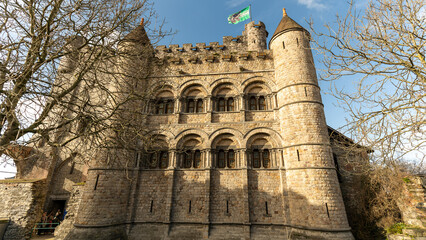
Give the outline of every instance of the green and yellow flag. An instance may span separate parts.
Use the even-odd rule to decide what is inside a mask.
[[[238,12],[233,14],[228,17],[228,23],[232,24],[236,24],[240,22],[244,21],[250,18],[250,6],[247,7]]]

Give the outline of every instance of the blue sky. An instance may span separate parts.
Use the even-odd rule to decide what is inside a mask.
[[[348,5],[346,1],[328,0],[219,0],[204,0],[200,1],[192,0],[161,0],[155,2],[155,7],[159,15],[166,20],[166,26],[179,32],[176,34],[163,40],[158,44],[162,45],[191,43],[194,44],[200,42],[222,42],[222,36],[234,36],[241,35],[245,25],[249,20],[236,24],[228,24],[227,19],[228,16],[244,8],[250,4],[252,12],[252,18],[255,22],[260,21],[264,22],[269,33],[268,41],[274,32],[278,24],[282,17],[282,8],[285,8],[288,15],[302,26],[309,30],[308,20],[313,19],[316,31],[324,30],[323,26],[325,22],[334,22],[337,14],[343,15],[347,13]],[[346,113],[337,106],[337,101],[331,95],[327,94],[330,86],[329,82],[320,82],[325,109],[327,124],[336,129],[337,129],[345,124]],[[323,67],[319,61],[321,57],[314,50],[313,52],[318,74]],[[362,7],[366,0],[360,0],[357,7]],[[345,83],[345,87],[351,87],[351,84]]]
[[[315,24],[316,31],[322,31],[325,22],[333,22],[337,13],[344,15],[348,7],[346,1],[338,0],[224,0],[160,0],[154,1],[154,7],[161,18],[165,19],[167,27],[179,32],[176,34],[163,40],[159,45],[179,44],[190,43],[194,44],[200,42],[222,42],[222,36],[236,36],[241,34],[247,21],[235,25],[227,23],[227,17],[231,14],[235,13],[251,4],[253,21],[263,21],[269,33],[268,41],[274,32],[278,24],[282,17],[282,8],[286,8],[287,14],[298,23],[307,29],[309,29],[307,22],[311,17]],[[329,82],[320,82],[325,109],[326,119],[329,126],[337,129],[345,124],[345,118],[349,116],[341,109],[337,107],[337,101],[331,96],[326,93],[329,91]],[[0,180],[1,178],[14,176],[1,171],[16,171],[12,166],[0,166]],[[316,65],[318,73],[322,67],[319,60],[322,58],[313,51]],[[362,7],[367,0],[358,0],[358,7]],[[339,86],[352,87],[350,82],[343,82]]]

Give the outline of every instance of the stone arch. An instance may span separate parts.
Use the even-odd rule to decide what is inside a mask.
[[[209,137],[209,141],[207,144],[207,146],[212,146],[214,139],[223,134],[232,134],[235,138],[236,143],[238,144],[237,148],[240,148],[244,146],[241,142],[241,139],[243,139],[243,134],[238,130],[231,128],[222,128],[218,129],[212,133],[211,133]]]
[[[201,89],[205,96],[210,95],[207,93],[209,93],[207,89],[209,88],[206,86],[206,82],[199,79],[192,79],[182,83],[179,87],[179,96],[183,98],[185,93],[189,88],[197,86]]]
[[[220,78],[215,80],[211,83],[210,84],[209,89],[212,95],[213,95],[213,93],[214,89],[218,87],[219,85],[228,83],[233,85],[234,88],[235,86],[235,90],[237,93],[241,93],[242,92],[239,86],[240,86],[240,81],[236,79],[232,78]]]
[[[203,131],[199,129],[194,128],[190,128],[190,129],[185,130],[176,135],[175,140],[175,149],[179,149],[181,147],[182,141],[183,140],[185,139],[185,136],[190,135],[198,135],[200,138],[201,144],[201,148],[205,148],[209,145],[207,145],[208,141],[208,134]]]
[[[270,94],[273,92],[271,87],[268,83],[268,82],[263,79],[255,78],[250,78],[252,79],[247,79],[242,85],[244,95],[250,93],[253,88],[260,88],[264,89],[263,92],[265,94]],[[247,81],[248,80],[250,81]]]
[[[168,90],[173,93],[174,98],[175,97],[179,96],[177,94],[178,85],[176,83],[172,82],[158,81],[159,82],[155,82],[150,88],[150,90],[152,94],[152,96],[156,96],[157,94],[158,93],[162,91],[160,90]]]
[[[245,134],[243,139],[243,143],[242,143],[244,147],[249,148],[250,143],[255,139],[252,137],[260,136],[260,134],[264,134],[269,136],[268,139],[271,143],[272,144],[272,148],[281,148],[282,146],[282,139],[281,135],[278,132],[274,130],[269,128],[259,127],[260,128],[255,128],[249,131]]]
[[[165,140],[168,144],[169,149],[170,148],[173,148],[176,144],[175,145],[175,140],[176,136],[171,132],[166,130],[155,130],[148,132],[148,135],[153,136],[157,135],[161,135],[165,136]]]

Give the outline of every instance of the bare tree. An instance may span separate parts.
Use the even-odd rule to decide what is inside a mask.
[[[369,161],[355,163],[359,179],[359,202],[356,206],[360,217],[355,228],[357,238],[368,239],[377,228],[385,228],[400,220],[396,202],[404,200],[404,186],[403,177],[414,172],[424,171],[424,165],[426,149],[426,66],[426,8],[423,0],[371,0],[363,11],[357,10],[355,2],[350,2],[348,13],[342,17],[337,15],[336,24],[325,24],[327,30],[323,33],[315,32],[312,24],[311,31],[316,35],[315,44],[322,58],[325,69],[321,75],[322,80],[330,81],[332,94],[337,98],[345,110],[350,113],[350,118],[346,126],[342,127],[342,131],[349,135],[358,143],[374,151],[371,155]],[[349,153],[353,151],[342,144],[343,148]],[[365,236],[366,226],[372,228],[367,231],[369,236]],[[338,86],[354,86],[354,88],[343,88]],[[412,169],[406,169],[407,161]]]
[[[337,25],[326,25],[327,31],[323,33],[314,32],[318,38],[315,42],[320,54],[324,55],[323,62],[326,69],[320,77],[324,80],[332,81],[333,95],[339,99],[345,109],[350,113],[351,119],[346,128],[358,142],[375,150],[378,159],[388,162],[402,159],[420,162],[425,161],[426,145],[426,94],[425,90],[426,84],[426,10],[423,0],[388,0],[376,1],[369,1],[365,11],[358,11],[352,1],[347,15],[343,17],[337,16]],[[336,87],[339,81],[347,81],[347,75],[355,80],[356,89],[344,89]]]
[[[84,146],[87,150],[93,144],[108,146],[108,135],[125,135],[131,125],[131,121],[124,122],[118,119],[124,117],[122,109],[128,109],[128,105],[135,101],[143,102],[145,92],[136,91],[144,86],[136,87],[137,81],[146,77],[148,68],[139,70],[130,76],[123,67],[123,62],[133,58],[148,57],[139,51],[139,56],[134,56],[122,46],[126,35],[137,26],[142,16],[146,19],[142,24],[152,42],[143,43],[148,52],[157,41],[171,32],[162,30],[163,22],[152,29],[150,23],[157,18],[153,8],[153,4],[146,0],[65,0],[49,0],[45,1],[23,0],[0,0],[0,155],[16,147],[26,145],[33,147],[47,145],[55,147],[70,146],[75,149]],[[127,140],[117,138],[116,142]],[[129,78],[132,81],[122,81]]]

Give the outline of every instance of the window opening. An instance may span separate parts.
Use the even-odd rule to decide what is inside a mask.
[[[270,153],[268,149],[264,149],[266,150],[263,150],[263,167],[265,168],[269,168],[270,166]]]
[[[193,113],[195,109],[195,104],[194,99],[189,99],[188,102],[187,112],[189,113]]]
[[[229,213],[229,202],[227,199],[226,204],[226,213]]]
[[[221,168],[225,168],[226,163],[225,160],[225,154],[224,150],[219,150],[218,155],[218,167]]]
[[[285,48],[285,42],[284,41],[282,42],[283,48],[284,50]]]
[[[71,166],[71,168],[69,174],[73,174],[73,173],[75,166],[75,162],[73,162]]]
[[[166,106],[166,113],[170,114],[174,112],[174,106],[173,101],[167,101]]]
[[[261,165],[260,160],[260,153],[258,149],[254,149],[256,150],[253,150],[253,155],[252,153],[253,159],[253,167],[256,168],[260,168]]]
[[[154,212],[153,211],[153,200],[151,200],[150,209],[150,213]]]
[[[229,150],[228,153],[228,168],[235,168],[235,154],[234,150]]]
[[[304,88],[305,92],[305,97],[307,97],[307,88],[306,87]]]
[[[262,96],[260,96],[259,99],[259,110],[265,110],[265,98]]]
[[[234,111],[234,100],[233,98],[229,98],[227,102],[227,110],[230,111]]]
[[[156,168],[158,165],[158,157],[156,151],[155,153],[151,153],[150,155],[149,168]]]
[[[190,168],[192,164],[192,152],[189,150],[184,153],[185,155],[184,168]]]
[[[197,102],[197,112],[199,113],[203,112],[203,100],[202,99],[198,99]]]
[[[265,201],[265,205],[266,215],[270,214],[269,213],[268,207],[268,203],[269,202]]]
[[[163,169],[168,167],[168,152],[166,151],[161,151],[160,162],[160,168],[162,168]]]
[[[300,157],[299,150],[295,150],[297,151],[297,157],[298,161],[300,161]]]
[[[297,46],[299,46],[299,41],[297,37],[296,40]]]
[[[192,203],[190,199],[189,204],[189,211],[187,212],[191,213],[191,209],[192,211],[191,206],[192,208],[191,203]]]
[[[193,167],[196,168],[200,168],[201,166],[201,152],[200,150],[196,150],[194,154],[194,160]]]
[[[250,110],[257,110],[256,98],[253,96],[251,98],[250,96],[249,104]]]
[[[98,185],[99,177],[99,173],[96,178],[95,187],[94,185],[94,190],[96,190]]]
[[[223,98],[219,98],[218,103],[218,111],[223,112],[221,111],[225,111],[225,99]]]
[[[156,114],[164,114],[164,103],[163,101],[159,101],[157,104],[157,109]]]

